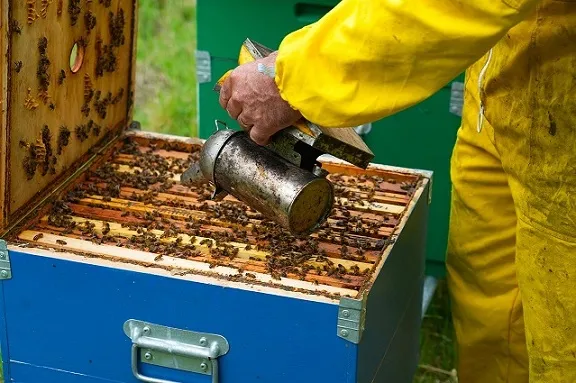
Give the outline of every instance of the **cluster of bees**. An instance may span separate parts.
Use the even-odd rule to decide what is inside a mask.
[[[165,198],[172,192],[183,189],[173,181],[174,175],[181,173],[194,161],[198,159],[199,151],[195,150],[185,158],[167,158],[158,154],[154,145],[146,151],[128,137],[112,155],[110,160],[88,173],[88,182],[76,186],[52,211],[49,221],[53,225],[78,232],[82,237],[91,239],[96,243],[104,243],[147,251],[157,254],[156,261],[165,256],[192,259],[202,257],[213,267],[220,265],[232,266],[240,250],[232,242],[246,244],[244,251],[262,251],[268,254],[264,257],[256,253],[248,259],[263,262],[267,272],[275,279],[296,275],[302,279],[309,275],[323,275],[346,281],[349,276],[364,275],[371,270],[353,266],[348,269],[330,259],[336,258],[371,263],[364,254],[369,250],[380,250],[389,242],[378,234],[378,229],[388,219],[383,215],[380,222],[373,218],[369,220],[356,213],[350,205],[336,204],[334,214],[338,219],[330,224],[325,223],[315,237],[295,238],[281,227],[241,203],[226,200],[216,203],[202,199],[206,194],[210,195],[211,187],[208,183],[187,186],[190,194],[195,199]],[[123,227],[136,233],[131,235],[112,230],[108,224],[98,230],[92,225],[79,226],[69,217],[73,211],[64,207],[91,195],[102,196],[101,201],[90,206],[111,210],[120,209],[106,204],[114,198],[125,200],[142,203],[153,209],[144,211],[124,208],[118,219]],[[350,203],[357,198],[357,193],[351,193],[335,175],[336,196],[345,196]],[[372,195],[380,182],[385,181],[376,177],[368,177],[361,181],[372,181],[374,187],[358,186],[362,191]],[[123,161],[132,168],[132,172],[120,171],[114,158],[124,154]],[[339,254],[328,253],[323,243],[338,244]],[[181,235],[185,235],[191,239],[184,242]],[[163,145],[162,149],[168,150],[175,149]],[[153,230],[161,230],[163,235],[156,234]],[[198,242],[197,237],[206,238]],[[190,211],[198,212],[190,216]]]
[[[52,136],[49,130],[47,134],[43,129],[42,137],[32,142],[21,141],[20,146],[28,151],[23,161],[23,166],[27,179],[31,180],[35,176],[37,168],[41,168],[41,175],[55,174],[56,156],[62,155],[65,147],[69,145],[71,134],[70,129],[62,125],[57,136],[57,150],[52,154],[51,144],[45,140],[46,135]],[[116,49],[125,44],[126,39],[124,33],[126,22],[124,10],[120,7],[116,12],[108,11],[108,20],[107,26],[110,38],[109,44],[105,44],[99,35],[95,37],[96,41],[95,52],[95,77],[101,77],[106,72],[114,72],[117,67]],[[49,89],[51,84],[50,73],[51,62],[48,56],[48,38],[42,35],[38,42],[38,59],[36,71],[38,93],[35,98],[30,87],[23,105],[30,110],[36,110],[42,103],[53,111],[57,108],[49,93]],[[81,107],[81,114],[87,119],[90,115],[92,107],[100,119],[105,120],[108,108],[120,102],[125,97],[125,90],[121,87],[114,95],[111,91],[106,94],[94,88],[89,73],[84,73],[84,102]],[[96,28],[98,22],[95,12],[89,9],[83,10],[82,0],[70,0],[67,8],[70,26],[75,26],[83,19],[85,32],[77,42],[78,47],[84,49],[88,47],[90,33]],[[99,137],[103,128],[92,120],[76,126],[74,137],[81,142],[86,141],[90,136]],[[38,18],[47,18],[48,8],[54,0],[41,0],[40,13],[36,8],[36,0],[26,0],[28,24],[33,24]],[[22,28],[18,20],[12,19],[9,24],[9,30],[11,34],[22,35]],[[56,84],[62,85],[66,79],[66,69],[59,69]],[[20,60],[13,62],[13,68],[16,73],[20,73],[25,64]],[[106,8],[111,8],[111,0],[99,0],[99,4]],[[63,5],[63,0],[58,0],[57,11],[58,16],[62,15]],[[86,0],[86,7],[94,1]]]

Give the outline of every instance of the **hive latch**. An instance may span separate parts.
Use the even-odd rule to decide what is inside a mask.
[[[12,274],[10,260],[6,242],[4,240],[0,240],[0,280],[7,280],[12,278]]]

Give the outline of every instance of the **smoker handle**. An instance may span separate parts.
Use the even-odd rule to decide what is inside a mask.
[[[154,378],[143,375],[139,372],[138,365],[138,354],[139,346],[133,343],[132,348],[132,360],[131,364],[133,375],[139,380],[143,382],[150,383],[178,383],[178,382],[161,379]],[[218,368],[218,363],[217,359],[210,360],[212,367],[212,383],[219,383]]]

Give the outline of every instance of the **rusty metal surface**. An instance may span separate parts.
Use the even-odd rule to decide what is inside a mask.
[[[215,184],[270,218],[274,220],[295,234],[307,234],[322,224],[329,214],[333,204],[334,196],[332,185],[329,181],[322,177],[317,176],[290,163],[267,149],[252,142],[246,134],[238,134],[226,141],[226,145],[221,148],[214,164],[214,178]]]

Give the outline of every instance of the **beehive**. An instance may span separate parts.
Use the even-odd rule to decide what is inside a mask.
[[[32,215],[40,217],[20,224],[11,239],[92,256],[109,257],[120,254],[119,260],[172,269],[176,272],[199,272],[225,278],[339,295],[354,296],[367,284],[411,200],[411,194],[421,186],[421,177],[386,171],[366,171],[341,164],[326,165],[338,196],[332,216],[318,232],[303,240],[296,239],[257,212],[231,197],[219,203],[206,200],[212,191],[209,183],[188,188],[179,183],[179,176],[197,157],[201,142],[161,138],[132,133],[124,140],[117,136],[131,124],[134,69],[134,4],[129,1],[72,1],[65,6],[61,1],[12,2],[9,11],[10,38],[6,41],[11,64],[6,75],[5,131],[4,196],[3,222],[14,223],[15,219]],[[88,153],[98,144],[111,146],[97,158]],[[77,171],[91,161],[96,162],[83,173]],[[43,201],[47,204],[32,212],[34,203]],[[64,180],[72,174],[74,178],[65,189]],[[54,192],[54,184],[64,187],[58,194]],[[53,28],[53,20],[67,28]]]
[[[1,3],[2,15],[0,47],[6,60],[2,68],[2,117],[0,169],[0,271],[1,302],[6,312],[0,319],[0,344],[5,370],[16,381],[81,381],[87,375],[110,381],[133,381],[134,368],[146,370],[156,359],[133,355],[130,369],[130,340],[117,331],[132,316],[150,318],[184,329],[225,333],[231,342],[231,353],[222,357],[222,379],[243,376],[246,381],[369,382],[392,376],[395,382],[405,382],[416,367],[424,255],[424,241],[430,177],[428,172],[372,164],[365,171],[328,156],[321,161],[336,189],[336,202],[328,220],[311,236],[296,239],[266,217],[230,196],[219,202],[210,200],[212,186],[207,183],[191,186],[180,183],[180,175],[198,156],[203,140],[148,133],[132,120],[135,70],[136,2],[127,0],[5,0]],[[215,360],[192,360],[198,367],[163,366],[214,375]],[[314,363],[300,364],[311,343],[324,350]],[[71,331],[83,332],[80,346],[76,335],[60,336]],[[55,346],[59,352],[35,354],[39,350]],[[255,357],[263,364],[250,364]]]
[[[367,285],[411,200],[411,194],[421,184],[418,176],[379,170],[364,172],[342,164],[325,165],[332,173],[329,177],[336,187],[337,199],[332,215],[319,231],[306,238],[295,238],[273,222],[231,196],[220,202],[209,201],[212,185],[183,186],[178,177],[198,155],[200,144],[172,139],[161,139],[145,134],[130,134],[118,143],[61,193],[55,201],[34,214],[38,219],[29,221],[15,232],[15,239],[39,246],[138,263],[148,266],[167,268],[176,273],[201,273],[217,277],[321,293],[329,296],[342,295],[354,297]]]

